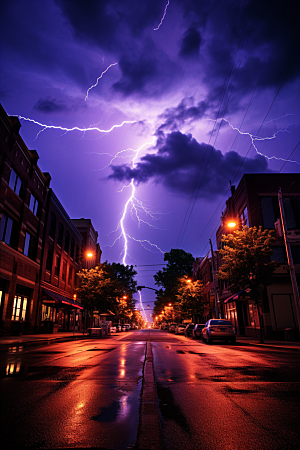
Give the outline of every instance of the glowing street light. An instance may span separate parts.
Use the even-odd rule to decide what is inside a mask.
[[[233,228],[237,226],[235,225],[237,225],[235,221],[231,221],[227,223],[227,225],[229,228]]]

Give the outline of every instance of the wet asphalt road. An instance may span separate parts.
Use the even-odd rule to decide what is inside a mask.
[[[139,410],[146,346],[151,344],[155,379],[158,397],[158,410],[161,427],[161,448],[166,450],[189,449],[300,449],[300,353],[247,346],[234,346],[222,344],[207,345],[200,342],[156,330],[144,330],[118,334],[106,339],[88,339],[32,348],[14,348],[0,354],[1,380],[1,441],[5,449],[28,448],[36,449],[63,448],[98,448],[117,449],[136,448],[139,419]],[[149,433],[149,448],[151,448],[151,433]]]

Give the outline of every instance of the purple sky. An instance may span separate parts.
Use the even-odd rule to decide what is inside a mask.
[[[111,246],[121,233],[120,221],[126,204],[132,193],[131,179],[135,179],[135,205],[129,203],[123,223],[128,240],[127,264],[142,265],[163,263],[163,252],[178,247],[190,252],[196,257],[207,254],[209,237],[215,240],[215,232],[229,192],[229,182],[237,184],[244,173],[273,171],[300,172],[300,145],[295,150],[300,138],[300,75],[299,24],[296,0],[285,1],[265,0],[242,1],[198,0],[47,0],[12,0],[1,5],[1,74],[0,101],[9,115],[17,115],[48,126],[86,129],[91,127],[106,130],[125,121],[130,121],[106,134],[98,130],[65,132],[56,128],[46,129],[35,123],[22,119],[21,135],[29,149],[36,149],[40,157],[39,166],[52,175],[51,186],[72,218],[89,217],[98,233],[104,260],[122,262],[124,255],[124,240],[122,236]],[[153,275],[161,266],[138,267],[138,283],[153,287]],[[144,290],[143,299],[153,306],[154,292]],[[273,157],[297,161],[284,164],[283,160],[267,159]]]

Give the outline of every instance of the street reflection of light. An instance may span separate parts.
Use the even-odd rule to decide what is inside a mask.
[[[130,406],[128,402],[128,395],[124,395],[120,400],[120,408],[119,415],[118,419],[121,419],[122,420],[128,416],[130,412]]]
[[[121,359],[120,361],[120,365],[123,366],[125,366],[125,359]]]
[[[122,378],[125,377],[125,369],[121,369],[120,374],[120,375]]]
[[[20,371],[21,363],[18,363],[16,367],[16,372],[19,372]]]
[[[80,414],[81,413],[83,406],[84,408],[85,403],[81,401],[82,402],[80,402],[76,405],[75,410],[76,414]]]

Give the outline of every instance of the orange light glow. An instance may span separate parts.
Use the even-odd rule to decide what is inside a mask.
[[[233,228],[237,225],[236,224],[235,222],[229,222],[228,225],[228,227]]]
[[[91,252],[87,252],[86,256],[89,258],[92,258],[93,257],[93,253]]]
[[[193,281],[191,279],[187,279],[186,281],[187,283],[191,283]]]
[[[171,307],[172,305],[170,302],[168,306]]]

